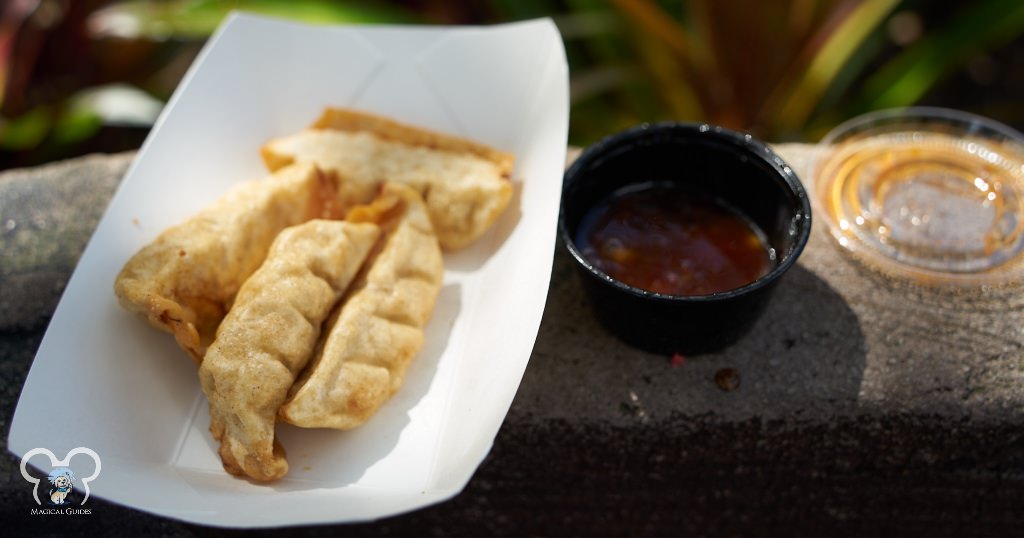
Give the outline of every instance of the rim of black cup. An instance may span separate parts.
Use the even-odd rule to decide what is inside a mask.
[[[809,240],[812,220],[810,199],[794,170],[764,143],[748,134],[705,123],[671,122],[659,122],[642,124],[608,136],[586,147],[564,174],[561,207],[558,221],[559,233],[564,244],[577,263],[606,283],[622,291],[639,297],[672,302],[715,302],[747,294],[771,284],[792,267]],[[705,295],[674,295],[655,292],[629,285],[612,277],[599,269],[586,258],[577,247],[565,219],[566,191],[592,163],[619,146],[650,136],[666,132],[684,134],[698,140],[702,138],[723,141],[767,164],[777,175],[784,187],[792,191],[801,206],[797,210],[800,216],[797,228],[797,237],[792,247],[772,270],[756,280],[737,288]]]

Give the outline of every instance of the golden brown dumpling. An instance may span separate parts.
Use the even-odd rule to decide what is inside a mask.
[[[425,200],[427,211],[442,247],[451,250],[467,246],[485,232],[505,209],[511,197],[512,187],[509,178],[514,156],[470,141],[397,123],[386,118],[350,110],[328,108],[312,127],[293,135],[272,140],[261,149],[264,160],[271,170],[295,162],[312,162],[324,169],[336,172],[347,181],[341,185],[340,198],[347,207],[369,203],[385,181],[410,186]]]
[[[304,427],[325,427],[347,430],[363,423],[401,386],[407,366],[423,345],[423,330],[432,312],[442,282],[443,270],[441,252],[422,201],[416,192],[402,185],[386,184],[380,197],[371,205],[354,209],[347,218],[353,221],[376,222],[383,228],[385,236],[379,250],[373,253],[325,329],[324,339],[315,356],[292,388],[287,402],[280,408],[279,415],[284,421]]]
[[[376,224],[315,220],[284,230],[274,242],[264,263],[242,286],[233,305],[217,331],[217,335],[199,369],[199,378],[210,403],[211,433],[220,443],[219,453],[228,472],[262,481],[277,480],[289,469],[282,448],[274,440],[274,429],[277,413],[297,375],[313,354],[323,323],[354,278],[381,233]]]
[[[180,346],[197,362],[201,361],[220,323],[240,286],[262,263],[273,240],[284,228],[316,218],[337,218],[340,210],[336,202],[336,182],[310,164],[297,164],[277,170],[270,178],[239,184],[221,198],[186,221],[168,229],[132,257],[125,265],[115,281],[115,293],[123,307],[146,317],[153,326],[172,333]]]

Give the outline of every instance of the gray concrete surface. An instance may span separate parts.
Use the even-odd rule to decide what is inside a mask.
[[[858,265],[833,244],[819,221],[799,264],[784,278],[763,318],[743,340],[722,352],[677,360],[632,350],[602,331],[590,315],[567,255],[557,249],[546,310],[528,369],[492,451],[464,492],[448,503],[369,524],[291,529],[289,534],[364,536],[514,536],[601,535],[1012,536],[1024,529],[1024,300],[1021,286],[963,290],[928,288],[886,278]],[[40,168],[0,173],[0,417],[6,434],[21,385],[60,293],[101,212],[133,154],[88,157]],[[92,518],[68,521],[57,532],[26,516],[25,491],[16,460],[9,453],[0,460],[0,515],[3,521],[26,532],[227,536],[239,533],[169,521],[96,500]],[[784,144],[777,150],[799,173],[805,168],[811,147]]]

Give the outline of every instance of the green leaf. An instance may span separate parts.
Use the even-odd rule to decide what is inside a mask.
[[[857,5],[827,37],[823,45],[812,58],[803,73],[790,88],[785,85],[778,87],[765,107],[774,124],[783,131],[796,129],[804,124],[838,74],[861,45],[880,25],[897,5],[900,0],[866,0]]]
[[[67,145],[87,140],[98,132],[103,127],[103,119],[93,111],[80,107],[73,107],[64,114],[59,117],[53,126],[49,142],[55,145]]]
[[[184,39],[198,39],[208,37],[231,11],[236,10],[297,21],[318,24],[363,23],[410,23],[419,21],[410,12],[393,6],[358,2],[333,2],[322,0],[234,0],[226,1],[204,0],[173,0],[162,2],[138,1],[121,2],[98,11],[92,15],[96,27],[107,29],[121,37],[160,40],[171,38]]]
[[[952,17],[950,22],[939,30],[929,34],[879,69],[876,74],[866,81],[862,93],[861,111],[912,105],[916,102],[945,75],[980,52],[1004,44],[1024,32],[1024,3],[1017,0],[982,0],[971,4]]]
[[[649,0],[614,0],[613,4],[620,13],[633,22],[633,29],[626,34],[632,49],[653,83],[652,88],[661,101],[666,112],[673,118],[697,121],[705,119],[706,114],[696,87],[691,82],[687,72],[694,69],[692,61],[694,57],[693,38],[689,31],[658,4]]]
[[[39,106],[13,119],[0,119],[0,149],[13,151],[26,150],[37,147],[45,138],[48,133],[53,122],[53,112],[49,107]]]

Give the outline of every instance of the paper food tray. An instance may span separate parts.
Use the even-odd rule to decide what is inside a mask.
[[[102,459],[102,473],[76,490],[159,515],[213,526],[254,527],[370,520],[426,506],[456,496],[485,457],[513,399],[533,348],[548,289],[567,138],[568,110],[567,64],[560,36],[550,19],[486,27],[311,26],[234,13],[210,40],[171,99],[112,200],[69,283],[38,352],[19,401],[7,443],[19,457],[39,446],[62,458],[74,447],[90,447]],[[232,183],[266,176],[258,150],[270,138],[295,132],[312,123],[325,106],[350,107],[482,142],[516,155],[514,199],[494,227],[469,249],[445,254],[444,283],[420,353],[411,365],[402,388],[365,426],[346,432],[278,426],[278,434],[288,452],[291,472],[278,483],[260,485],[225,474],[208,430],[209,414],[193,362],[164,334],[119,307],[113,293],[113,280],[126,260],[168,226],[179,223],[224,193]],[[37,454],[28,463],[46,473],[54,463]],[[77,474],[89,476],[92,463],[79,454],[70,464],[88,467]],[[28,483],[25,506],[36,506]]]

